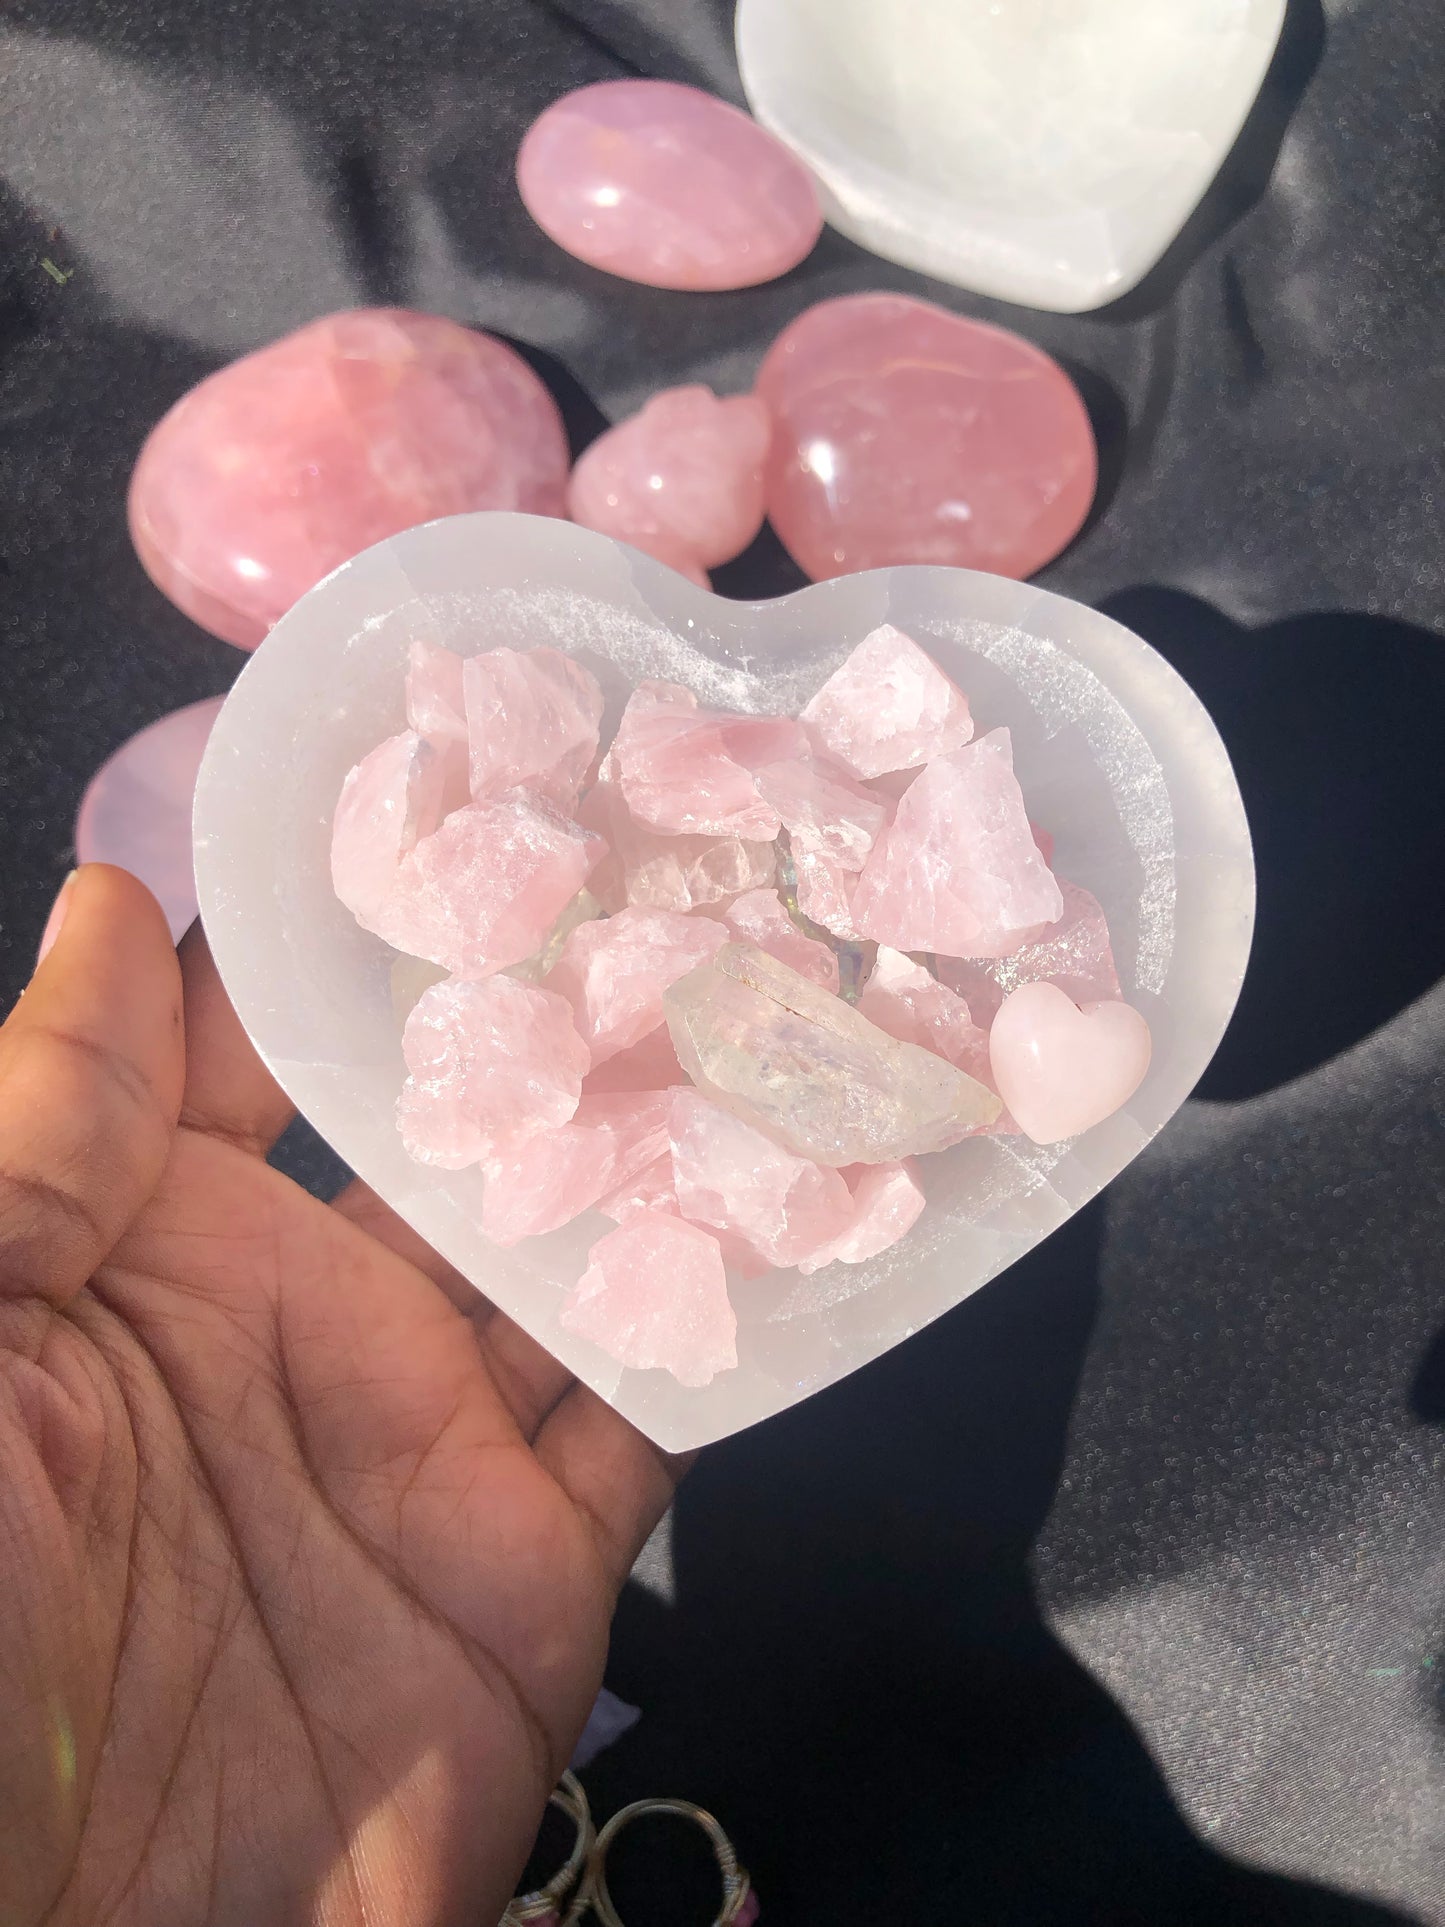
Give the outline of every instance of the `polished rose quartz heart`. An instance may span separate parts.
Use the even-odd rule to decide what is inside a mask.
[[[1252,868],[1242,808],[1219,738],[1188,688],[1146,645],[1100,613],[998,577],[916,568],[851,576],[753,607],[716,599],[639,553],[560,521],[495,513],[437,522],[388,540],[341,569],[282,619],[240,679],[215,727],[196,793],[196,865],[201,904],[219,967],[242,1020],[280,1081],[338,1153],[451,1263],[621,1413],[670,1451],[697,1446],[781,1410],[917,1331],[1044,1239],[1146,1145],[1187,1095],[1217,1043],[1241,979],[1252,915]],[[605,745],[641,684],[654,685],[626,764],[635,790],[660,817],[677,818],[692,757],[714,785],[708,825],[776,823],[779,810],[741,780],[749,770],[796,761],[797,741],[779,724],[717,721],[726,711],[795,718],[865,637],[886,623],[914,640],[966,694],[976,734],[957,756],[1004,730],[1030,816],[1056,833],[1055,865],[1080,893],[1059,962],[1098,974],[1090,902],[1103,908],[1120,995],[1145,1015],[1155,1044],[1146,1076],[1121,1109],[1077,1137],[1046,1147],[1021,1136],[971,1136],[918,1162],[927,1202],[901,1242],[886,1244],[916,1210],[916,1178],[905,1160],[868,1179],[845,1164],[803,1184],[811,1237],[797,1269],[753,1271],[703,1231],[679,1241],[667,1212],[668,1160],[652,1154],[650,1109],[596,1105],[597,1097],[650,1091],[678,1072],[669,1035],[651,1029],[582,1078],[560,1052],[547,1059],[554,1116],[572,1106],[567,1154],[598,1195],[597,1209],[535,1237],[520,1228],[556,1215],[544,1162],[520,1172],[515,1205],[487,1236],[486,1172],[415,1164],[394,1127],[397,1094],[408,1077],[392,950],[357,924],[330,887],[331,821],[345,774],[378,744],[406,731],[408,666],[419,641],[473,658],[498,648],[562,650],[598,679]],[[904,1048],[923,1035],[966,1058],[975,1045],[955,999],[923,992],[907,959],[892,958],[881,984]],[[679,836],[692,866],[711,852],[741,880],[728,898],[771,885],[747,879],[749,845],[713,827]],[[422,650],[412,701],[447,737],[457,689]],[[747,1156],[698,1163],[689,1181],[745,1195]],[[546,991],[513,1000],[495,1018],[552,1036]],[[444,1027],[410,1043],[418,1091],[450,1038]],[[665,1362],[696,1361],[699,1342],[717,1370],[706,1385],[678,1384]],[[795,777],[769,789],[801,823],[808,794]],[[731,930],[713,903],[728,949],[769,941],[766,926]],[[601,1239],[640,1220],[578,1286]],[[993,988],[1007,963],[983,957],[970,967]],[[823,852],[841,895],[859,878]],[[599,1348],[627,1329],[626,1366]],[[1020,826],[1008,823],[1011,861],[1019,861]],[[781,1160],[774,1189],[790,1190],[791,1165]],[[691,888],[676,864],[667,886]],[[623,1035],[640,1017],[617,1011]]]
[[[1144,1078],[1150,1061],[1151,1041],[1147,1023],[1129,1004],[1117,1001],[1079,1007],[1052,981],[1019,986],[1001,1004],[989,1032],[989,1056],[996,1088],[1024,1133],[1040,1145],[1057,1143],[1086,1131],[1126,1103]]]

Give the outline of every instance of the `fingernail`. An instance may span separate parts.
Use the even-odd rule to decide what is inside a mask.
[[[54,902],[41,938],[36,961],[37,970],[52,949],[60,934],[69,907],[71,888],[78,872],[72,871],[66,878]]]

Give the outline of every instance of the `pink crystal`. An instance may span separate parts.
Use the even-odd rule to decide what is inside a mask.
[[[792,852],[798,907],[802,915],[844,941],[856,941],[861,935],[855,922],[852,907],[858,878],[822,852],[804,847]]]
[[[854,1265],[872,1258],[901,1240],[918,1220],[926,1200],[915,1164],[908,1160],[858,1167],[855,1175],[851,1173],[852,1213],[844,1230],[799,1263],[799,1271],[808,1274],[833,1261]]]
[[[939,959],[939,975],[965,999],[979,1022],[989,1024],[1004,997],[1022,984],[1048,980],[1056,984],[1077,1004],[1118,999],[1120,986],[1105,914],[1094,896],[1080,886],[1058,878],[1063,904],[1063,916],[1006,958]]]
[[[563,1328],[592,1342],[625,1368],[667,1370],[685,1387],[705,1387],[718,1372],[737,1367],[736,1320],[727,1293],[723,1259],[716,1237],[661,1210],[640,1210],[593,1245],[586,1270],[565,1301],[558,1317]]]
[[[403,858],[381,912],[365,925],[395,948],[433,961],[453,973],[481,977],[534,956],[605,850],[602,840],[553,813],[519,790],[491,802],[457,810]]]
[[[781,819],[760,797],[754,778],[730,746],[729,739],[746,754],[758,748],[759,725],[774,719],[744,719],[701,710],[691,692],[678,685],[645,681],[632,695],[624,712],[609,757],[629,810],[643,825],[665,832],[737,837],[753,841],[769,842],[778,834]],[[745,736],[733,726],[748,725]]]
[[[899,801],[893,825],[882,835],[860,878],[851,909],[855,923],[865,936],[900,950],[939,952],[956,957],[1006,956],[1040,925],[1054,922],[1062,912],[1062,896],[1033,839],[1012,764],[1010,732],[998,728],[969,746],[931,762]]]
[[[776,850],[772,842],[660,833],[636,822],[614,781],[601,780],[586,794],[578,813],[580,822],[602,835],[611,846],[611,857],[595,871],[590,885],[605,909],[613,912],[628,904],[683,911],[720,902],[771,883],[776,873]]]
[[[893,625],[884,624],[864,638],[803,709],[802,718],[817,742],[859,777],[874,778],[920,766],[969,743],[974,728],[965,696],[922,649]]]
[[[178,940],[197,915],[191,823],[196,778],[213,723],[221,707],[220,698],[193,704],[166,715],[129,738],[100,767],[85,790],[76,819],[73,839],[78,863],[105,862],[127,870],[146,884],[161,904],[174,939]]]
[[[463,690],[463,659],[450,650],[421,638],[412,643],[409,654],[406,687],[407,719],[411,728],[428,739],[466,744],[468,735]]]
[[[842,1176],[788,1150],[736,1116],[685,1087],[672,1092],[672,1148],[678,1207],[686,1219],[739,1235],[758,1254],[776,1266],[792,1266],[841,1234],[852,1215],[852,1198]]]
[[[480,1227],[498,1246],[511,1247],[525,1237],[553,1231],[598,1203],[605,1194],[635,1183],[641,1173],[669,1154],[670,1093],[661,1092],[582,1096],[572,1119],[540,1137],[531,1132],[522,1143],[505,1143],[484,1165],[485,1182]]]
[[[755,389],[773,413],[775,431],[767,472],[767,515],[794,559],[814,579],[902,563],[946,564],[1017,577],[1030,575],[1059,553],[1079,531],[1094,496],[1098,459],[1087,412],[1074,385],[1054,360],[1018,336],[905,296],[862,293],[819,302],[790,324],[768,350]]]
[[[597,756],[603,701],[597,681],[583,666],[556,649],[543,648],[522,652],[503,647],[467,659],[462,670],[473,796],[480,801],[516,787],[527,788],[566,810],[575,805],[583,781]]]
[[[510,509],[561,516],[569,455],[560,415],[545,387],[521,358],[498,340],[438,317],[400,310],[360,310],[327,316],[215,373],[183,396],[152,431],[137,461],[128,496],[131,533],[140,561],[162,592],[202,627],[246,649],[253,648],[300,595],[345,561],[389,535],[438,517],[471,510]]]
[[[890,815],[887,803],[852,780],[844,771],[832,770],[818,760],[795,758],[756,769],[756,785],[765,802],[775,809],[788,832],[792,849],[818,850],[844,871],[859,872]]]
[[[737,109],[697,89],[664,80],[603,81],[578,89],[552,104],[527,131],[518,155],[516,180],[531,218],[559,245],[596,268],[656,287],[701,290],[737,289],[770,280],[792,268],[812,250],[821,228],[821,213],[809,174],[784,146]]]
[[[591,1070],[584,1082],[584,1091],[589,1094],[604,1094],[618,1092],[655,1092],[686,1082],[686,1075],[677,1057],[670,1035],[666,1029],[660,1028],[648,1033],[633,1045],[616,1053]]]
[[[678,1215],[675,1181],[670,1144],[665,1153],[598,1199],[597,1210],[619,1223],[640,1210],[654,1209]]]
[[[336,895],[364,928],[386,937],[403,858],[441,825],[446,811],[447,771],[445,757],[428,741],[410,730],[383,741],[346,775],[333,823],[330,871]]]
[[[736,556],[755,538],[763,521],[763,467],[771,431],[767,409],[752,395],[719,399],[705,386],[687,386],[656,393],[639,413],[605,433],[584,452],[572,469],[567,504],[573,521],[633,545],[706,587],[706,571]]]
[[[860,1013],[893,1037],[935,1052],[979,1080],[991,1084],[987,1032],[974,1022],[968,1004],[921,965],[897,951],[880,944],[872,973],[855,1006]]]
[[[588,1059],[565,1000],[545,990],[501,975],[480,982],[448,981],[425,990],[407,1020],[403,1033],[403,1050],[409,1074],[398,1103],[398,1124],[408,1152],[419,1161],[456,1170],[493,1154],[501,1145],[561,1126],[576,1113]]]
[[[1133,1095],[1147,1072],[1151,1051],[1150,1029],[1142,1014],[1121,1001],[1093,1003],[1081,1010],[1063,990],[1053,983],[1034,982],[1012,991],[1000,1006],[990,1031],[990,1054],[997,1089],[1024,1133],[1039,1144],[1057,1143],[1085,1131],[1117,1111]]]
[[[825,944],[807,936],[792,919],[774,889],[761,889],[742,894],[726,907],[724,918],[727,930],[741,940],[750,942],[800,973],[804,977],[836,993],[839,989],[839,971],[836,953]]]
[[[761,1916],[761,1907],[755,1889],[749,1887],[742,1903],[734,1917],[734,1927],[754,1927]]]
[[[727,931],[713,919],[687,917],[675,912],[630,907],[607,919],[585,922],[570,934],[547,981],[548,987],[566,997],[574,1010],[578,1030],[588,1045],[594,1066],[632,1045],[663,1023],[662,995],[668,986],[716,953],[727,940]]]

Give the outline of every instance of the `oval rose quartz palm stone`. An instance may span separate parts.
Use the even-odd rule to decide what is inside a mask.
[[[568,488],[568,510],[573,521],[638,548],[706,587],[706,571],[738,555],[757,536],[763,521],[764,464],[772,432],[766,408],[754,395],[719,398],[703,385],[666,390],[652,397],[638,414],[618,424],[589,446],[574,466]]]
[[[537,225],[569,253],[599,269],[656,287],[685,290],[731,290],[771,280],[796,265],[812,250],[823,223],[811,176],[784,146],[736,108],[693,87],[657,79],[604,81],[576,90],[553,103],[528,130],[518,153],[517,178],[521,198]]]
[[[380,308],[329,315],[218,371],[183,396],[150,432],[129,485],[129,525],[138,557],[155,583],[188,617],[229,642],[250,650],[305,591],[348,559],[385,537],[445,515],[492,508],[562,516],[569,455],[559,412],[544,386],[516,353],[499,341],[438,316]]]
[[[1049,356],[1014,334],[901,295],[861,294],[821,302],[803,313],[772,343],[755,385],[775,421],[765,489],[768,517],[793,558],[814,580],[896,564],[945,564],[1022,579],[1044,566],[1071,542],[1088,514],[1097,481],[1096,447],[1087,412],[1074,383]]]

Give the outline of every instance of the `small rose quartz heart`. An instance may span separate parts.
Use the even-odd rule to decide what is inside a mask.
[[[499,513],[451,517],[391,538],[344,565],[285,615],[245,667],[213,731],[197,790],[195,820],[198,894],[215,958],[241,1019],[282,1085],[348,1164],[442,1255],[591,1388],[668,1451],[689,1450],[780,1411],[886,1351],[1018,1259],[1097,1193],[1166,1124],[1206,1065],[1232,1008],[1248,949],[1254,882],[1243,809],[1219,738],[1193,694],[1151,649],[1104,615],[1025,583],[935,566],[847,575],[770,602],[746,605],[710,595],[639,552],[560,520]],[[829,1263],[810,1275],[778,1269],[731,1284],[738,1363],[703,1387],[684,1387],[663,1370],[622,1367],[561,1315],[609,1221],[600,1211],[509,1245],[487,1235],[486,1174],[414,1163],[395,1127],[396,1100],[407,1074],[395,997],[396,953],[355,923],[331,888],[331,826],[347,770],[405,724],[404,685],[414,644],[437,643],[467,658],[499,648],[565,650],[600,682],[608,737],[640,681],[684,683],[706,707],[795,717],[864,637],[886,622],[913,638],[966,693],[979,733],[1006,727],[1029,812],[1057,835],[1056,865],[1107,917],[1121,996],[1146,1015],[1155,1045],[1146,1077],[1122,1109],[1058,1147],[1016,1136],[971,1138],[925,1161],[926,1208],[904,1239],[860,1263]],[[1006,964],[975,969],[993,987]],[[623,1071],[630,1052],[621,1050],[602,1069]]]
[[[989,1034],[990,1063],[999,1093],[1023,1132],[1037,1144],[1050,1145],[1076,1136],[1119,1110],[1140,1086],[1150,1063],[1151,1041],[1147,1020],[1128,1004],[1114,1000],[1079,1007],[1054,983],[1040,982],[1020,986],[1002,1002]]]

